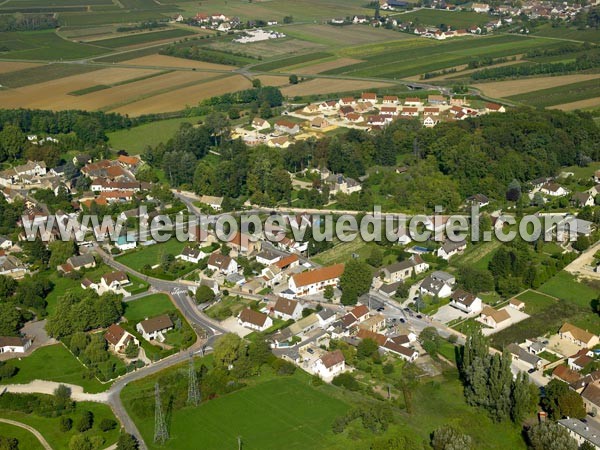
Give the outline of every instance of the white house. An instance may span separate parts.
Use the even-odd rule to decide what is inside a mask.
[[[201,260],[208,256],[198,248],[194,248],[187,246],[182,250],[181,254],[177,255],[176,258],[179,259],[196,264]]]
[[[509,313],[504,309],[496,310],[486,305],[482,310],[480,315],[479,320],[486,325],[494,329],[507,323],[510,323],[511,318]]]
[[[564,323],[558,333],[561,339],[566,339],[581,347],[589,348],[593,347],[599,343],[599,337],[594,334],[582,329],[568,323]]]
[[[299,133],[300,129],[298,124],[287,120],[282,119],[277,121],[276,121],[274,126],[275,130],[289,134],[295,134]]]
[[[208,261],[207,268],[212,271],[219,272],[223,274],[228,275],[238,272],[238,265],[236,261],[230,257],[223,254],[219,252],[216,252],[211,254]]]
[[[160,342],[164,342],[166,333],[174,328],[173,322],[167,314],[164,314],[153,318],[146,319],[136,325],[136,329],[143,337],[146,341],[156,340]]]
[[[424,262],[419,255],[412,255],[409,259],[384,267],[381,272],[384,282],[389,283],[393,283],[399,281],[403,281],[411,277],[413,273],[419,274],[429,269],[428,263]]]
[[[104,289],[115,292],[120,292],[121,288],[129,284],[130,282],[126,273],[121,271],[116,271],[106,274],[101,277],[100,284]]]
[[[456,290],[451,297],[450,305],[468,314],[481,312],[482,308],[482,300],[475,295],[462,290]]]
[[[12,240],[4,236],[0,236],[0,249],[6,250],[10,249],[13,245],[13,244]]]
[[[290,279],[288,285],[291,291],[297,296],[303,296],[316,294],[323,290],[328,286],[337,286],[342,275],[343,274],[345,265],[342,263],[331,266],[308,271],[293,275]]]
[[[568,191],[564,188],[556,183],[548,182],[543,185],[540,189],[541,193],[549,196],[558,197],[563,196],[568,194]]]
[[[0,336],[0,354],[5,353],[24,353],[31,347],[32,343],[31,338],[26,337]]]
[[[466,249],[467,245],[466,241],[456,242],[448,241],[437,250],[437,256],[447,261],[453,256],[462,253]]]
[[[200,200],[200,202],[209,206],[216,211],[220,211],[222,208],[222,204],[225,198],[221,197],[203,195]]]
[[[239,313],[238,319],[238,323],[240,326],[262,332],[269,328],[273,325],[272,319],[267,315],[249,308],[246,308]]]
[[[271,128],[271,126],[269,122],[259,117],[255,117],[252,122],[252,127],[257,130],[263,130]]]
[[[313,372],[324,380],[329,381],[339,374],[343,373],[346,367],[345,364],[345,359],[343,353],[339,349],[332,352],[329,352],[325,354],[314,363]]]
[[[426,295],[436,296],[439,298],[445,298],[450,296],[452,292],[452,288],[451,283],[439,277],[434,273],[423,280],[419,288],[421,294]]]
[[[277,262],[281,259],[281,256],[272,252],[265,250],[262,251],[256,255],[256,262],[260,263],[260,264],[268,266]]]
[[[106,340],[111,347],[115,352],[120,353],[124,352],[130,342],[133,342],[134,344],[139,346],[139,340],[120,326],[116,324],[112,324],[107,330],[104,336]]]
[[[301,303],[297,301],[290,299],[279,297],[273,307],[273,314],[275,317],[286,321],[291,319],[296,320],[302,318],[303,307]]]

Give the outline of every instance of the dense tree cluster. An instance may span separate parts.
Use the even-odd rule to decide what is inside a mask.
[[[545,394],[541,401],[542,406],[551,419],[558,420],[564,417],[584,418],[586,414],[585,406],[581,397],[578,393],[570,389],[569,385],[561,380],[553,379],[545,386]]]
[[[58,26],[58,21],[54,14],[30,14],[17,13],[13,14],[4,14],[0,15],[0,32],[21,31],[27,31],[40,30],[54,28]],[[0,46],[0,51],[3,51],[1,44]]]
[[[86,331],[98,328],[105,328],[116,322],[123,315],[123,307],[119,295],[113,294],[106,294],[99,296],[93,291],[88,290],[84,293],[74,292],[67,292],[57,300],[56,313],[49,318],[46,327],[47,331],[51,336],[59,338],[71,335],[77,332]]]
[[[464,393],[468,404],[480,407],[486,411],[492,420],[499,422],[511,419],[514,423],[521,423],[536,407],[539,395],[535,386],[530,383],[527,374],[522,373],[513,380],[511,369],[511,356],[507,353],[490,355],[487,341],[479,330],[467,337],[465,345],[461,348],[460,357],[458,363],[460,374],[464,384]]]
[[[68,346],[72,353],[80,359],[80,361],[88,367],[90,376],[95,376],[104,381],[109,380],[123,373],[118,373],[115,361],[112,357],[108,349],[107,343],[102,334],[90,334],[82,332],[76,332],[71,336],[64,339],[64,343]]]
[[[535,425],[528,431],[528,438],[533,450],[578,450],[578,443],[570,436],[568,430],[554,422],[547,421]]]
[[[345,305],[351,305],[356,304],[358,297],[368,292],[371,286],[373,277],[372,270],[367,263],[356,260],[351,260],[346,263],[344,271],[340,279],[340,286],[342,293],[341,302]]]

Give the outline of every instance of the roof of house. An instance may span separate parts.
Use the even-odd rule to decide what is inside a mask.
[[[146,333],[151,333],[164,330],[173,327],[173,322],[167,314],[162,315],[158,316],[140,322],[140,325]]]
[[[9,336],[0,336],[0,347],[11,346],[15,347],[20,346],[22,346],[26,344],[27,340],[21,337]]]
[[[358,331],[357,336],[360,339],[370,339],[376,342],[379,346],[383,346],[387,339],[388,338],[384,335],[379,333],[373,332],[369,330],[360,328]]]
[[[575,339],[581,342],[585,342],[586,343],[590,341],[595,335],[587,331],[565,322],[559,331],[559,333],[565,333],[569,332]]]
[[[582,391],[581,396],[585,399],[594,404],[600,406],[600,382],[596,381],[596,382],[590,384]]]
[[[116,324],[112,324],[107,330],[104,336],[106,340],[109,344],[116,345],[119,343],[122,338],[127,332],[120,326]]]
[[[552,374],[553,376],[562,380],[568,383],[573,383],[580,379],[579,373],[570,369],[564,365],[559,365],[553,370]]]
[[[490,316],[496,324],[500,323],[506,320],[510,319],[510,314],[504,309],[497,310],[490,307],[490,306],[485,305],[480,315]]]
[[[300,273],[292,276],[296,287],[306,286],[323,281],[325,281],[341,277],[344,271],[345,265],[342,263],[334,265]]]
[[[361,94],[361,99],[374,100],[378,99],[377,98],[377,94],[376,93],[366,92]]]
[[[441,248],[446,254],[463,248],[467,245],[466,241],[461,241],[457,242],[449,241],[445,242]]]
[[[358,319],[368,314],[369,313],[369,309],[366,305],[360,304],[362,305],[358,305],[350,311],[351,314]]]
[[[247,309],[242,310],[239,315],[239,319],[243,322],[252,324],[256,326],[263,327],[268,319],[268,315],[253,310],[249,308],[245,308]]]
[[[407,259],[387,266],[381,269],[390,273],[396,273],[407,269],[419,264],[425,263],[419,255],[414,255]]]
[[[216,252],[211,254],[208,261],[208,265],[216,267],[220,269],[226,268],[231,264],[232,258],[219,252]]]
[[[279,297],[274,305],[273,310],[280,313],[291,316],[294,312],[299,304],[297,301],[281,297]]]
[[[119,282],[128,281],[128,277],[126,273],[122,271],[115,271],[107,274],[105,274],[101,277],[104,279],[105,283],[109,285],[114,282]]]
[[[407,348],[402,345],[401,345],[390,339],[389,339],[384,343],[383,348],[404,355],[409,358],[413,356],[415,352],[415,350],[413,349]]]
[[[356,321],[356,317],[350,313],[349,313],[345,315],[340,319],[342,324],[344,328],[348,328],[353,325]]]
[[[385,323],[385,316],[384,316],[380,314],[376,314],[362,322],[359,326],[359,328],[371,328],[371,327],[380,325],[382,322]]]
[[[511,343],[506,348],[511,354],[516,355],[519,359],[524,361],[532,365],[532,366],[536,366],[541,360],[541,358],[537,356],[530,353],[524,349],[518,346],[517,344]]]
[[[338,349],[327,353],[323,355],[320,359],[323,364],[326,368],[330,368],[345,361],[342,351]]]
[[[453,293],[451,297],[453,301],[464,305],[468,307],[472,305],[478,297],[473,294],[460,289],[458,289]]]
[[[89,264],[95,263],[94,257],[90,254],[84,254],[86,255],[81,255],[73,256],[68,259],[68,261],[74,269],[75,268],[82,267]]]
[[[518,307],[523,305],[526,304],[522,301],[515,298],[512,298],[509,302],[510,304]]]
[[[285,269],[286,268],[295,262],[299,261],[299,257],[297,255],[293,254],[283,258],[275,263],[274,264],[281,269]]]
[[[299,126],[295,123],[284,119],[281,119],[275,122],[276,127],[277,126],[284,127],[289,129],[293,129],[294,127]]]
[[[318,318],[319,318],[324,321],[327,320],[332,317],[335,316],[335,311],[334,311],[331,309],[327,308],[323,308],[322,310],[317,313]]]

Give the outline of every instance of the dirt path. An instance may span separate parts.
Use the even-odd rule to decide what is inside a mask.
[[[71,396],[74,401],[88,401],[102,403],[107,403],[109,397],[108,393],[103,393],[93,394],[85,393],[82,387],[77,385],[40,380],[35,380],[27,384],[20,384],[6,385],[0,388],[1,389],[6,389],[6,392],[17,393],[38,393],[42,394],[53,395],[55,390],[59,385],[63,384],[71,389]]]
[[[47,450],[53,450],[52,448],[43,436],[37,430],[30,426],[19,422],[7,419],[0,418],[0,422],[4,423],[24,429],[28,431],[34,435],[38,440],[43,447]]]
[[[589,248],[585,251],[576,259],[567,266],[566,266],[564,270],[574,275],[594,279],[600,279],[600,273],[591,270],[591,265],[594,259],[594,254],[600,250],[600,242],[598,242]]]

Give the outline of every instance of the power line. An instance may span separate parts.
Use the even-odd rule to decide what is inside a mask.
[[[188,405],[198,406],[201,401],[201,393],[198,384],[197,377],[194,365],[193,359],[193,355],[190,355],[189,365],[188,384],[188,397],[187,401]]]
[[[154,443],[163,444],[169,439],[169,435],[164,417],[162,412],[162,408],[160,394],[160,389],[158,381],[155,385],[155,424]]]

